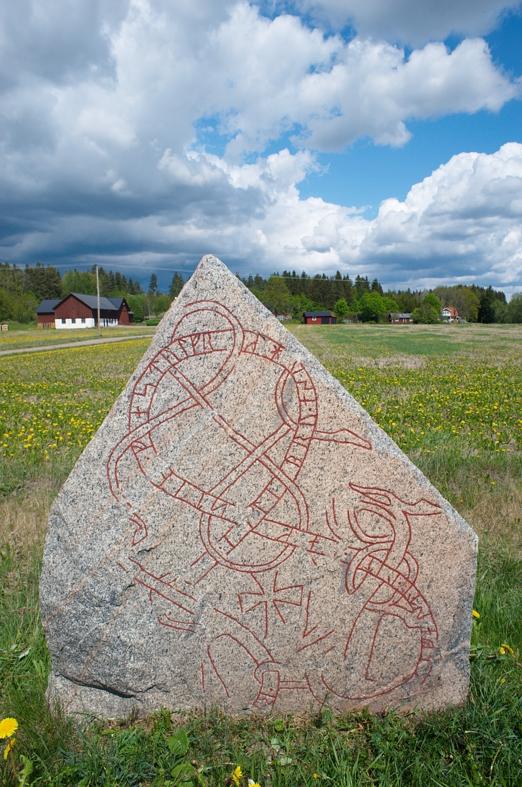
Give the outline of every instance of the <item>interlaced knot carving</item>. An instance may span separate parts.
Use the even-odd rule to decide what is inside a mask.
[[[267,335],[244,327],[231,311],[216,300],[188,303],[167,344],[159,350],[134,384],[128,412],[128,431],[113,449],[107,463],[107,480],[113,497],[127,509],[130,525],[127,560],[120,563],[158,609],[157,623],[182,638],[205,631],[200,671],[201,690],[206,693],[213,682],[230,698],[231,692],[221,662],[231,643],[251,668],[255,706],[272,706],[284,691],[307,691],[319,701],[364,700],[387,693],[415,677],[425,679],[430,672],[437,643],[437,628],[428,603],[417,585],[419,567],[411,551],[412,519],[441,516],[441,507],[426,500],[404,501],[389,490],[347,482],[342,498],[333,500],[325,516],[326,527],[312,520],[310,504],[299,481],[315,441],[346,446],[346,450],[372,451],[370,441],[347,427],[329,431],[321,429],[319,393],[309,371],[280,342]],[[146,513],[135,500],[129,466],[159,495],[167,496],[194,512],[200,547],[190,567],[192,582],[182,584],[169,572],[155,570],[145,551],[160,548],[165,533],[150,530]],[[161,453],[159,435],[171,434],[175,441],[185,419],[197,412],[204,416],[241,458],[211,484],[196,475],[189,477]],[[224,391],[234,378],[234,371],[255,359],[276,371],[274,391],[267,391],[267,407],[272,407],[271,432],[256,440],[225,415],[220,405]],[[338,601],[343,613],[326,621],[318,612],[321,600],[312,586],[283,579],[292,557],[314,566],[325,560],[338,566],[344,581],[345,598]],[[384,625],[394,618],[406,630],[416,652],[401,675],[375,677],[375,657]],[[229,572],[231,592],[227,602],[201,611],[203,592],[215,570]],[[274,626],[292,627],[295,641],[284,659],[276,650],[271,635]],[[356,675],[350,657],[366,646],[367,657]],[[335,599],[340,590],[334,571],[334,584],[327,602],[335,612]],[[198,374],[196,383],[193,372],[195,361],[204,363],[205,375]],[[240,579],[248,588],[234,593],[234,583]],[[177,390],[177,398],[163,395],[168,388]],[[317,654],[325,657],[317,668]]]

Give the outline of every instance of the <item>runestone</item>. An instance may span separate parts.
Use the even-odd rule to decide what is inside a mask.
[[[339,712],[354,708],[435,709],[464,702],[468,690],[470,625],[476,562],[476,536],[468,525],[350,395],[217,258],[206,255],[162,321],[146,354],[70,475],[51,509],[41,582],[41,611],[52,661],[48,695],[68,712],[112,718],[166,707],[173,710],[219,708],[234,715],[316,711],[326,705]]]

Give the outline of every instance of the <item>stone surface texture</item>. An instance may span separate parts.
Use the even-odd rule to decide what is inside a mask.
[[[52,660],[48,697],[60,701],[68,712],[114,717],[161,708],[188,709],[216,707],[239,714],[315,711],[325,704],[338,711],[365,706],[377,710],[391,707],[433,709],[464,702],[468,689],[470,628],[476,557],[476,536],[467,524],[357,403],[217,258],[207,255],[162,321],[148,351],[59,493],[51,511],[41,583],[41,610]]]

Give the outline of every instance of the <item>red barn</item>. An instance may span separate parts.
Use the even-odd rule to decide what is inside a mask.
[[[318,325],[319,324],[334,324],[336,320],[335,316],[329,311],[308,311],[303,313],[303,320],[304,324]]]
[[[76,329],[96,327],[98,302],[97,296],[77,293],[71,293],[60,300],[43,300],[37,310],[37,321],[38,327],[54,327],[58,329]],[[125,299],[121,297],[110,298],[105,296],[100,296],[100,327],[116,327],[120,325],[129,325],[132,321],[132,314]]]

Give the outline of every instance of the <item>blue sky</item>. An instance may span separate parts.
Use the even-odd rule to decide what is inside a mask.
[[[368,214],[373,216],[382,200],[394,196],[403,201],[412,184],[422,180],[456,154],[472,150],[483,153],[493,153],[506,142],[515,141],[522,142],[522,103],[514,100],[497,113],[481,112],[474,115],[455,115],[431,121],[411,122],[412,139],[404,147],[394,148],[373,145],[369,140],[357,142],[341,155],[337,154],[322,155],[320,161],[327,170],[325,174],[311,173],[299,189],[303,197],[319,194],[330,201],[369,206]]]
[[[522,289],[522,4],[503,0],[277,0],[256,3],[243,0],[79,0],[73,5],[66,0],[19,0],[0,9],[0,32],[5,43],[0,53],[1,122],[0,127],[0,259],[19,264],[41,261],[67,268],[99,263],[146,279],[155,270],[166,283],[174,270],[191,271],[203,253],[216,253],[234,270],[245,274],[289,269],[379,277],[387,286],[425,287],[458,282],[490,284],[511,294]]]
[[[321,155],[321,162],[329,174],[311,174],[300,188],[302,196],[321,194],[326,200],[369,206],[367,215],[373,216],[382,200],[392,196],[403,200],[412,184],[426,177],[456,154],[472,150],[482,153],[493,153],[505,143],[513,141],[522,142],[522,100],[515,100],[507,103],[497,112],[481,111],[474,114],[459,113],[431,120],[409,122],[413,138],[403,147],[376,146],[368,140],[358,141],[342,154]],[[494,31],[485,37],[495,63],[515,78],[522,74],[522,13],[507,13]],[[451,35],[447,40],[448,46],[457,46],[461,39]]]

